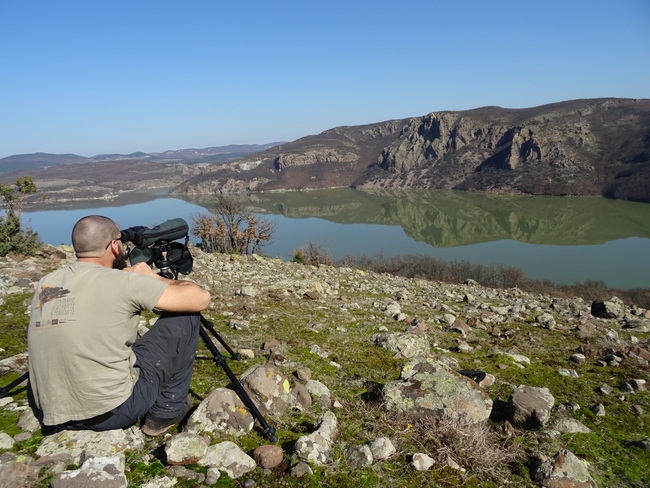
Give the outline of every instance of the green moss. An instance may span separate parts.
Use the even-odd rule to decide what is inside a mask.
[[[2,337],[2,347],[5,351],[0,353],[0,358],[13,356],[17,354],[25,352],[27,343],[27,327],[29,323],[29,316],[26,312],[25,300],[31,300],[31,294],[20,293],[6,295],[4,303],[0,307],[0,337]]]
[[[614,440],[603,435],[587,434],[568,434],[563,437],[563,441],[568,449],[581,458],[589,462],[594,469],[593,477],[599,486],[619,486],[642,487],[650,477],[650,452],[630,446],[620,440]]]

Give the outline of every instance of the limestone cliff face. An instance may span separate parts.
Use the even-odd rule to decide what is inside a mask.
[[[435,112],[424,116],[361,126],[341,127],[274,147],[241,160],[211,168],[180,186],[176,192],[193,194],[220,191],[254,191],[312,189],[352,186],[363,188],[423,188],[520,194],[577,195],[595,195],[650,202],[650,100],[614,99],[594,99],[569,101],[526,109],[508,109],[489,107],[457,112]]]
[[[566,164],[576,163],[577,159],[573,153],[584,148],[591,134],[588,122],[584,121],[568,125],[554,125],[553,121],[561,115],[534,119],[513,127],[485,121],[474,117],[457,113],[432,113],[420,119],[414,119],[403,131],[397,142],[383,149],[379,164],[382,168],[394,172],[404,172],[433,166],[447,158],[462,154],[465,162],[483,162],[495,151],[503,152],[502,163],[510,169],[515,169],[521,164],[550,160],[562,161]]]
[[[343,162],[358,162],[359,156],[353,152],[347,151],[342,151],[329,148],[324,149],[304,151],[304,153],[294,154],[281,154],[275,159],[274,164],[275,169],[280,170],[291,167],[298,166],[304,166],[317,164]]]
[[[462,112],[440,112],[413,119],[404,128],[397,139],[383,149],[378,159],[377,168],[382,170],[370,173],[356,186],[366,188],[429,188],[492,192],[564,195],[602,195],[650,202],[650,190],[641,189],[641,183],[650,184],[650,100],[579,100],[530,109],[510,110],[491,107]]]

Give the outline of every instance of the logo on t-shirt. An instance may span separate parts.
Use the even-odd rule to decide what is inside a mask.
[[[44,304],[52,301],[66,296],[70,291],[61,287],[42,286],[39,295],[39,302],[36,308],[41,308]]]

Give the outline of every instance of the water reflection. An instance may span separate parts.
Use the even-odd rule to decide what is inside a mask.
[[[512,240],[534,244],[563,245],[592,245],[629,237],[650,238],[650,204],[585,197],[556,197],[497,195],[421,190],[401,190],[361,191],[349,189],[338,190],[253,194],[242,200],[248,208],[259,213],[280,214],[288,218],[300,219],[314,217],[341,224],[371,224],[400,226],[409,237],[439,248],[449,248],[502,240]],[[190,200],[211,210],[211,199],[199,198]]]

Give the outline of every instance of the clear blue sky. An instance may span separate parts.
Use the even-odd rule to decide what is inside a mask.
[[[103,153],[158,152],[171,149],[292,140],[341,125],[355,125],[427,114],[438,110],[463,110],[489,105],[517,108],[579,98],[605,97],[650,98],[650,0],[569,0],[519,1],[453,0],[291,1],[153,0],[0,0],[0,157],[31,152],[72,153],[87,156]]]

